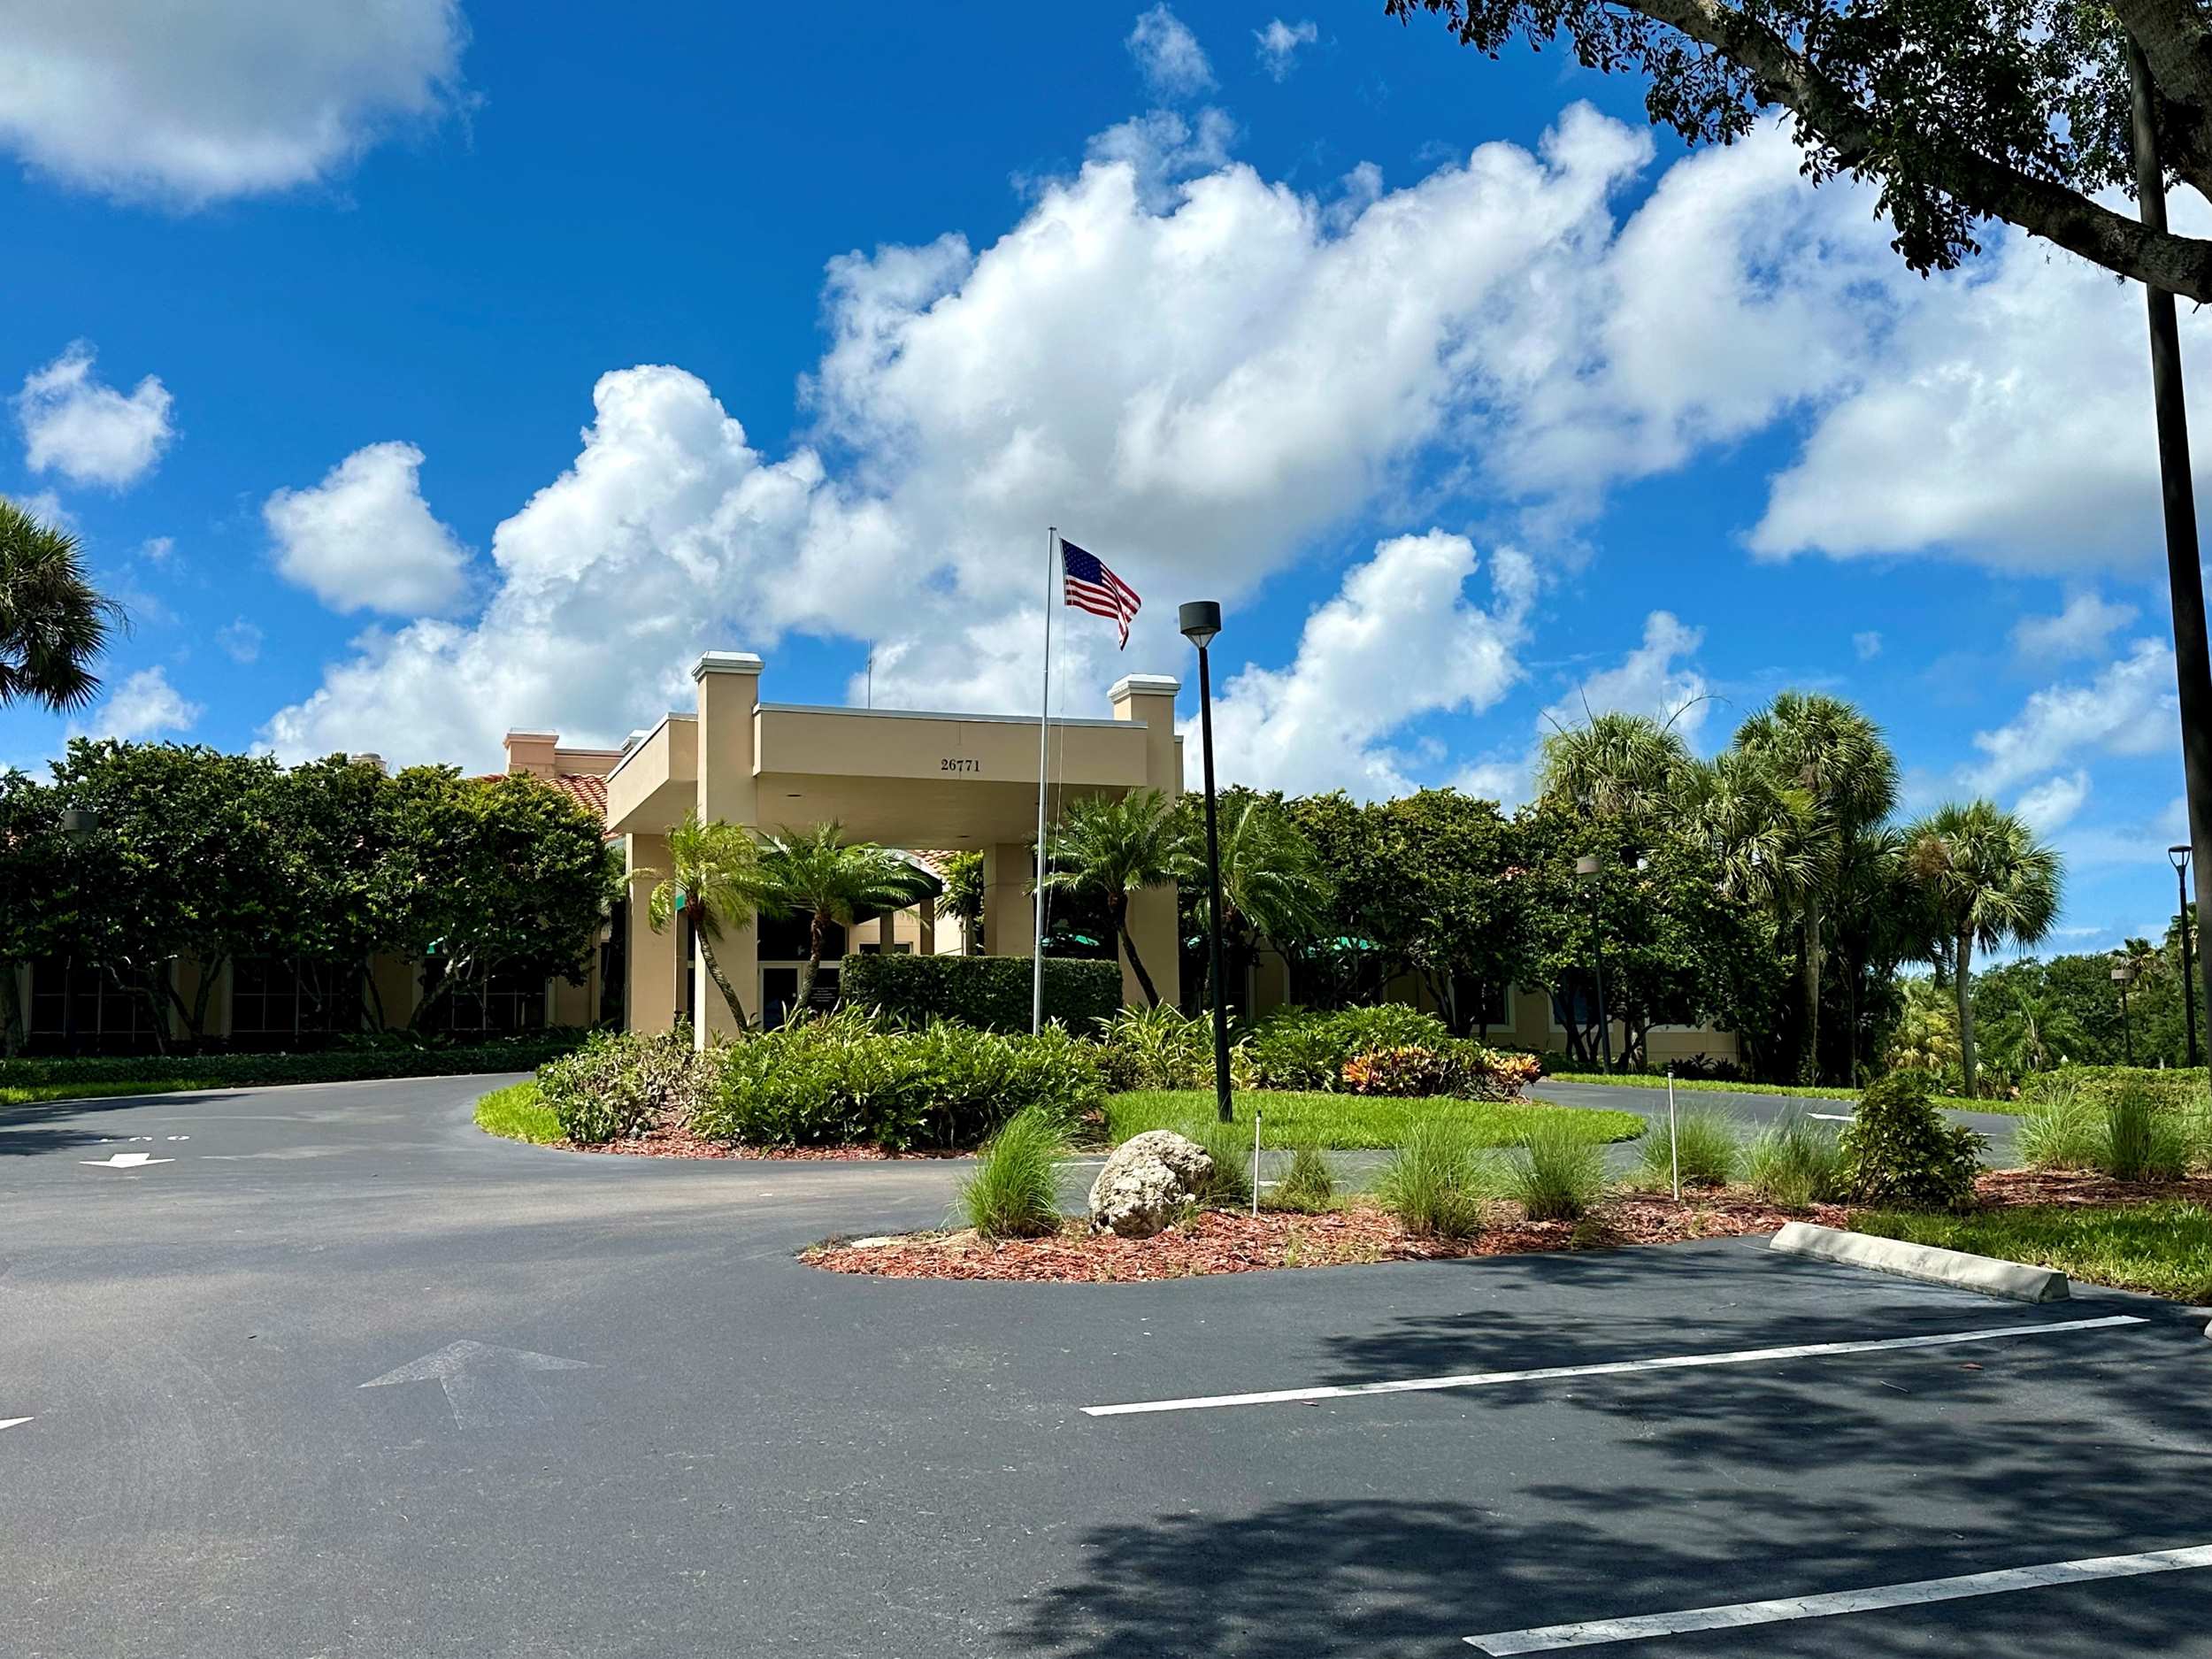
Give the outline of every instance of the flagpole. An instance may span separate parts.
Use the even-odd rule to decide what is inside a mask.
[[[1051,635],[1051,624],[1054,609],[1054,565],[1057,563],[1058,540],[1056,526],[1048,526],[1047,566],[1044,593],[1044,663],[1041,699],[1039,782],[1033,902],[1033,1034],[1041,1033],[1042,1022],[1043,944],[1046,897],[1042,879],[1045,871],[1045,849]]]

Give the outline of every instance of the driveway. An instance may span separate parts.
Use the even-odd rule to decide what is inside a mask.
[[[2212,1347],[2175,1309],[2108,1294],[2032,1310],[1786,1257],[1734,1239],[1650,1249],[1080,1286],[888,1281],[819,1274],[792,1259],[810,1239],[935,1222],[963,1171],[959,1164],[692,1164],[560,1153],[486,1139],[467,1120],[484,1080],[445,1079],[12,1110],[0,1117],[0,1654],[31,1655],[1413,1655],[1552,1651],[1567,1627],[1620,1655],[2208,1655],[2206,1392]]]
[[[1805,1116],[1839,1126],[1849,1120],[1857,1102],[1851,1097],[1823,1098],[1722,1091],[1682,1089],[1676,1094],[1677,1111],[1717,1110],[1731,1115],[1748,1128],[1759,1126],[1792,1115]],[[1528,1090],[1533,1097],[1565,1105],[1631,1111],[1663,1126],[1668,1111],[1665,1087],[1587,1084],[1546,1079]],[[1944,1110],[1945,1119],[1976,1130],[1989,1141],[1984,1161],[2000,1168],[2010,1164],[2017,1118],[2006,1114]]]

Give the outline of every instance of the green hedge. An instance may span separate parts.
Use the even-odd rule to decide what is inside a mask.
[[[2208,1075],[2205,1069],[2076,1065],[2031,1075],[2022,1082],[2022,1102],[2032,1105],[2070,1096],[2086,1101],[2101,1110],[2130,1083],[2141,1085],[2162,1108],[2187,1109],[2201,1106],[2207,1098]]]
[[[953,1020],[982,1030],[1025,1033],[1031,1027],[1033,957],[872,954],[846,956],[842,960],[840,986],[841,998],[848,1006],[879,1010],[892,1023],[918,1026],[935,1019]],[[1044,963],[1043,1011],[1048,1021],[1057,1019],[1072,1033],[1087,1035],[1123,1006],[1121,972],[1116,961],[1048,957]]]
[[[351,1047],[303,1053],[237,1053],[193,1056],[154,1055],[20,1058],[0,1062],[0,1089],[127,1085],[151,1078],[164,1088],[217,1088],[528,1071],[572,1051],[588,1033],[581,1029],[565,1029],[486,1043],[425,1048],[400,1046]]]

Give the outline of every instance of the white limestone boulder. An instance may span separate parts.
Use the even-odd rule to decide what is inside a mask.
[[[1089,1191],[1089,1211],[1094,1230],[1136,1239],[1152,1236],[1171,1223],[1185,1205],[1206,1190],[1213,1173],[1212,1159],[1202,1147],[1172,1131],[1158,1130],[1137,1134],[1114,1150]]]

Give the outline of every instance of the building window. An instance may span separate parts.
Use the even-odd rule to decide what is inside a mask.
[[[243,1048],[282,1048],[303,1043],[319,1046],[340,1031],[357,1029],[360,1024],[361,979],[358,970],[283,957],[237,957],[233,964],[230,1036],[234,1045]]]
[[[47,956],[33,962],[27,1033],[27,1043],[38,1051],[70,1053],[125,1053],[147,1051],[157,1047],[154,1017],[144,995],[134,986],[101,968],[65,956]]]
[[[764,962],[803,962],[810,956],[810,915],[803,913],[779,917],[761,917],[757,923],[757,959]],[[836,961],[849,951],[845,928],[833,922],[826,925],[826,936],[823,954],[825,961]]]
[[[442,999],[432,1022],[436,1030],[459,1034],[500,1035],[541,1029],[544,1027],[548,983],[545,978],[524,972],[499,972],[484,980],[474,980],[459,987]]]

